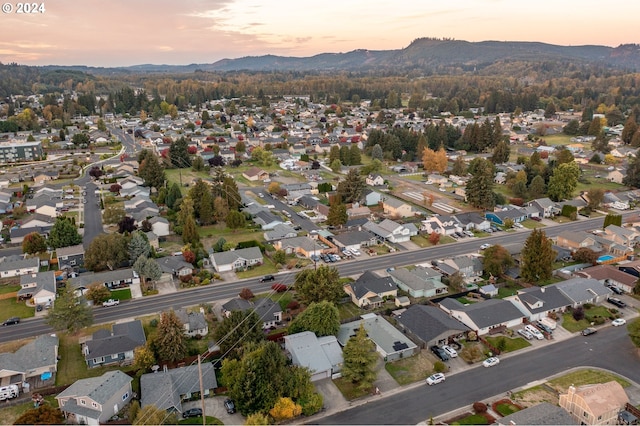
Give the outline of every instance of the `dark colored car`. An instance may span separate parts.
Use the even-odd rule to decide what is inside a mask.
[[[582,335],[585,336],[591,335],[596,333],[597,331],[596,329],[592,328],[587,328],[582,331]]]
[[[236,411],[235,405],[232,399],[227,399],[224,401],[224,405],[226,410],[228,414],[234,414]]]
[[[37,305],[36,307],[36,311],[39,312],[41,312],[43,309],[44,308],[43,305]]]
[[[202,409],[198,408],[193,408],[185,411],[182,415],[183,418],[197,417],[201,417],[202,415]]]
[[[430,348],[433,353],[442,361],[448,361],[449,357],[445,350],[440,347],[436,345],[435,345]]]
[[[263,282],[274,281],[275,279],[276,278],[272,275],[266,275],[259,279],[261,280],[258,281]]]
[[[627,306],[626,303],[621,300],[616,298],[611,297],[607,299],[608,302],[620,308],[624,308]]]
[[[620,295],[624,294],[624,291],[619,288],[619,287],[612,285],[608,285],[607,287],[615,293],[615,294]]]
[[[544,324],[538,321],[535,324],[536,327],[549,334],[553,334],[553,330],[551,328]]]
[[[4,321],[2,324],[4,326],[10,325],[17,324],[20,322],[20,318],[18,317],[11,317]]]

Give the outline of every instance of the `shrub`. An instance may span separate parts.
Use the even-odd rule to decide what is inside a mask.
[[[487,412],[487,408],[488,409],[486,404],[482,402],[474,402],[473,404],[473,408],[474,412],[478,414]]]
[[[584,319],[585,315],[584,310],[582,306],[579,306],[574,309],[573,308],[572,317],[575,319],[573,320],[579,321],[583,319]]]
[[[150,321],[150,326],[155,328],[156,327],[158,326],[158,319],[155,318]]]
[[[201,284],[203,285],[207,285],[211,283],[209,282],[211,282],[209,278],[207,278],[203,280]]]
[[[442,361],[438,361],[434,363],[434,372],[439,373],[441,373],[447,371],[447,367]]]
[[[179,278],[182,283],[189,283],[192,279],[193,278],[191,274],[187,275],[181,276]]]

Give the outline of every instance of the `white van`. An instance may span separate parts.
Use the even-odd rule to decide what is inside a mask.
[[[528,324],[525,326],[525,330],[529,332],[531,334],[537,339],[539,340],[543,340],[544,338],[544,336],[540,330],[532,325]]]
[[[18,386],[14,384],[15,385],[11,385],[0,387],[0,401],[11,399],[15,398],[19,396],[19,390]]]
[[[550,328],[550,329],[555,330],[557,326],[557,322],[554,320],[548,317],[544,317],[539,320],[542,324],[543,324]]]

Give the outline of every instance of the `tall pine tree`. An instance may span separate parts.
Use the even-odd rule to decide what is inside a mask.
[[[524,280],[529,283],[536,284],[551,278],[553,270],[553,264],[558,253],[552,247],[552,242],[550,238],[547,238],[545,232],[539,229],[534,229],[525,242],[521,255],[522,259],[521,264],[521,275]]]

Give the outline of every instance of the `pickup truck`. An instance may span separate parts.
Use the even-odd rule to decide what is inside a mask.
[[[103,302],[102,306],[104,307],[108,307],[112,306],[119,305],[119,300],[117,299],[110,299],[104,302]]]

